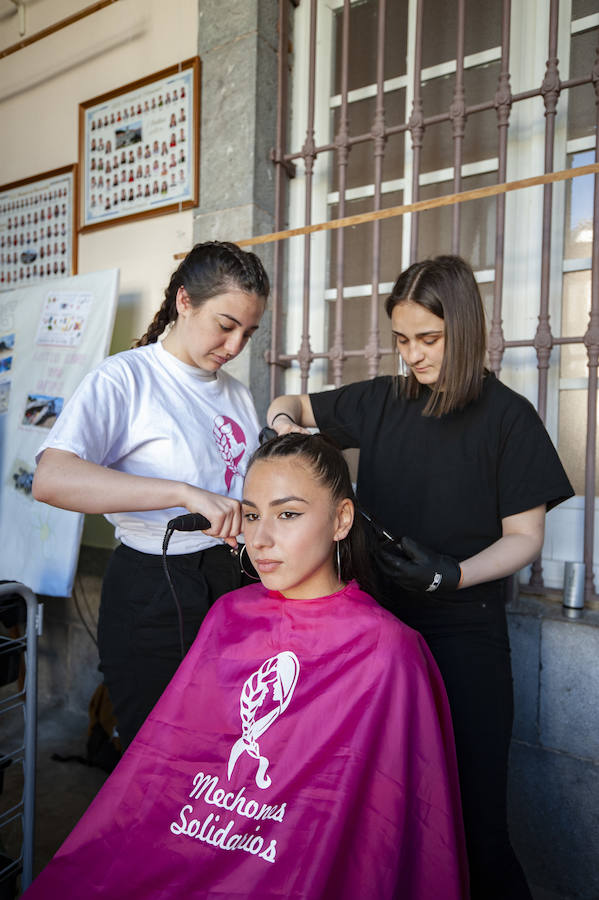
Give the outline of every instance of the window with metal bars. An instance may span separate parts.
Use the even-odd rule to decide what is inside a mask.
[[[290,78],[279,98],[278,178],[288,183],[288,205],[280,188],[278,228],[295,228],[507,182],[595,162],[599,93],[599,14],[590,0],[478,0],[302,0],[291,5],[284,0],[288,55]],[[383,303],[397,274],[413,260],[445,252],[461,253],[475,269],[487,313],[490,335],[490,365],[510,385],[534,401],[557,445],[578,493],[586,495],[585,557],[592,558],[594,541],[588,508],[594,503],[595,475],[596,379],[589,384],[589,359],[596,375],[599,334],[589,327],[592,298],[599,315],[599,271],[592,272],[593,192],[596,174],[334,230],[300,235],[279,243],[277,251],[277,296],[272,350],[273,392],[316,390],[392,371],[395,364]],[[560,535],[570,514],[583,521],[583,497],[551,515]],[[582,547],[572,539],[561,546],[560,559],[580,559]],[[559,563],[548,576],[556,585],[562,577]]]

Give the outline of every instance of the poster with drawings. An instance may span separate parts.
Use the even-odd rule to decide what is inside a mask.
[[[67,278],[53,283],[51,291],[45,284],[0,294],[0,526],[2,537],[0,544],[0,569],[3,578],[21,581],[37,593],[55,596],[70,596],[78,556],[83,520],[82,514],[54,508],[33,499],[32,486],[37,450],[83,377],[104,358],[109,349],[118,292],[118,269]]]
[[[79,149],[82,207],[81,232],[125,220],[196,206],[198,202],[200,60],[196,57],[81,104],[79,108]]]
[[[47,296],[42,311],[35,343],[40,344],[59,346],[79,346],[83,336],[91,303],[93,299],[90,293],[60,291],[50,291]]]

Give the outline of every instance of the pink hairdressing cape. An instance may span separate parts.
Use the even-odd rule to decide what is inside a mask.
[[[334,595],[309,601],[288,600],[258,584],[226,595],[215,603],[181,666],[111,777],[62,847],[26,893],[27,900],[184,898],[324,900],[464,900],[468,895],[468,880],[452,729],[446,696],[439,672],[423,639],[352,583]]]

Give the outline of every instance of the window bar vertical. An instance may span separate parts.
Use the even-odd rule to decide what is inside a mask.
[[[306,226],[311,225],[312,205],[312,182],[314,163],[316,156],[316,148],[314,136],[316,61],[317,0],[310,1],[309,87],[308,116],[306,138],[300,154],[304,161],[306,178],[304,222]],[[301,392],[306,394],[311,362],[313,358],[310,342],[310,290],[311,268],[311,243],[310,234],[305,234],[304,239],[304,260],[302,322],[302,334],[298,357],[301,380]]]
[[[465,18],[465,0],[458,0],[456,55],[456,76],[454,94],[449,112],[449,117],[453,124],[454,166],[454,193],[460,193],[462,180],[461,174],[463,143],[466,121],[464,79],[464,40]],[[454,204],[453,208],[452,233],[452,252],[458,255],[460,246],[460,224],[461,204]]]
[[[386,0],[379,0],[378,5],[377,38],[377,88],[375,113],[371,131],[374,147],[374,193],[373,210],[378,212],[381,208],[383,163],[386,143],[384,108],[384,67]],[[372,238],[372,265],[371,288],[370,331],[365,353],[368,364],[368,374],[371,379],[377,375],[381,356],[379,329],[380,246],[381,224],[379,219],[372,223],[373,227]]]
[[[587,350],[589,372],[587,398],[587,426],[585,472],[584,543],[585,585],[585,599],[589,600],[595,597],[593,569],[594,546],[596,454],[597,410],[597,395],[599,352],[599,175],[595,174],[594,179],[593,227],[591,282],[591,308],[588,328],[583,339]],[[595,93],[596,113],[596,132],[595,161],[599,162],[599,44],[592,74],[592,81]]]
[[[546,184],[543,189],[541,274],[539,321],[534,340],[539,373],[538,388],[538,412],[544,422],[546,418],[548,370],[553,341],[549,318],[549,303],[551,248],[552,184]],[[549,48],[545,74],[541,87],[541,92],[545,107],[545,149],[544,170],[547,174],[553,171],[555,126],[555,119],[560,87],[557,52],[558,6],[559,0],[551,0],[549,26]],[[531,587],[542,588],[543,584],[541,557],[532,564],[530,583]]]
[[[419,184],[421,151],[424,133],[424,120],[421,90],[422,48],[423,14],[423,0],[417,0],[416,12],[413,100],[412,110],[408,125],[411,134],[413,155],[412,160],[413,165],[412,174],[412,203],[419,201]],[[411,213],[410,262],[416,261],[418,253],[418,243],[419,213]]]
[[[343,218],[346,213],[345,193],[346,189],[348,160],[350,147],[349,140],[348,95],[349,42],[350,28],[350,0],[344,0],[342,26],[341,100],[338,131],[335,137],[335,145],[337,153],[339,202],[338,203],[338,217]],[[336,235],[336,284],[335,327],[333,343],[330,352],[335,387],[341,386],[343,373],[344,351],[343,319],[344,303],[344,229],[339,228]]]
[[[502,51],[498,83],[494,101],[494,105],[497,112],[498,140],[498,183],[505,183],[507,179],[507,149],[509,122],[512,100],[509,68],[511,0],[503,0],[502,13]],[[492,320],[489,335],[489,359],[491,370],[499,377],[503,355],[505,350],[505,338],[502,326],[502,309],[504,262],[505,194],[499,194],[496,201],[495,253],[495,272]]]
[[[284,161],[286,145],[288,80],[289,7],[289,0],[279,0],[278,34],[279,38],[278,59],[276,148],[271,154],[271,158],[275,164],[275,220],[274,231],[281,231],[284,227],[287,177],[293,177],[295,167],[293,163]],[[281,367],[277,360],[281,348],[282,326],[282,299],[284,243],[278,240],[274,245],[271,328],[271,343],[268,361],[270,365],[270,387],[271,399],[281,392]]]

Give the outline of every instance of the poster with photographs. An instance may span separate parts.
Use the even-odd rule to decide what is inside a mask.
[[[45,283],[53,279],[67,277],[76,273],[76,236],[77,232],[76,173],[76,165],[66,167],[6,185],[0,187],[0,292]]]
[[[179,210],[198,205],[200,61],[194,58],[80,105],[80,128],[81,232],[118,222]]]
[[[83,378],[105,355],[109,348],[118,295],[119,272],[114,269],[59,279],[50,285],[40,283],[0,294],[0,534],[0,568],[8,578],[24,582],[35,592],[57,596],[69,596],[71,589],[78,555],[83,519],[83,514],[52,507],[33,498],[32,487],[38,449]]]

